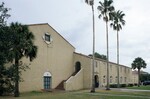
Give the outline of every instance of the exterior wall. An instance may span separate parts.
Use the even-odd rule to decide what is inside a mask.
[[[67,91],[78,90],[83,89],[83,69],[81,69],[75,76],[71,76],[64,84],[66,92]]]
[[[51,27],[47,24],[38,24],[36,25],[31,25],[30,24],[29,29],[35,36],[35,45],[39,46],[38,47],[38,50],[37,57],[33,62],[29,62],[28,60],[24,58],[23,61],[24,62],[28,64],[32,64],[30,65],[30,69],[25,72],[23,72],[22,77],[24,80],[24,82],[21,82],[20,85],[20,90],[22,91],[26,91],[39,90],[43,89],[43,74],[46,72],[50,72],[50,73],[52,76],[51,89],[55,88],[62,80],[66,80],[73,72],[73,54],[75,50],[75,48],[71,45],[61,36]],[[53,40],[49,45],[43,40],[43,36],[45,33],[49,33],[51,36]]]
[[[22,73],[22,77],[25,81],[20,83],[20,90],[21,92],[26,91],[40,90],[44,88],[43,76],[45,72],[49,72],[51,77],[51,88],[53,89],[57,87],[63,80],[68,80],[66,81],[68,82],[64,83],[66,91],[67,90],[76,90],[84,88],[84,89],[89,88],[91,88],[92,84],[92,58],[88,56],[74,52],[75,48],[71,45],[60,35],[51,27],[47,24],[38,24],[36,25],[30,25],[29,28],[31,32],[35,35],[35,45],[39,46],[38,47],[38,50],[37,57],[33,62],[29,62],[29,60],[25,58],[22,59],[25,64],[29,65],[30,63],[30,69],[25,72]],[[106,61],[101,59],[96,59],[94,69],[95,67],[94,75],[98,76],[99,87],[104,86],[106,86],[107,80],[107,74]],[[121,85],[122,84],[137,83],[137,74],[133,74],[131,68],[121,65],[119,65],[119,73],[120,77],[119,77]],[[114,63],[110,62],[109,65],[109,74],[110,84],[117,84],[117,69],[118,65]],[[50,34],[53,40],[50,44],[47,44],[43,39],[43,35],[46,33]],[[80,62],[81,66],[81,70],[73,77],[74,76],[70,76],[75,72],[75,66],[77,62]]]
[[[138,84],[138,72],[136,71],[132,71],[132,80],[133,84]]]
[[[92,68],[91,62],[92,64],[92,58],[89,57],[85,55],[77,53],[75,53],[74,56],[75,57],[74,60],[74,65],[77,61],[81,62],[82,67],[84,70],[83,76],[84,82],[83,80],[84,86],[84,88],[91,88],[92,83],[91,85],[92,74],[91,69],[92,71],[91,66]],[[94,74],[96,76],[98,76],[99,87],[102,87],[106,86],[107,82],[107,70],[106,61],[101,59],[97,59],[96,57],[95,61]],[[137,82],[137,80],[135,80],[137,76],[135,74],[134,76],[134,80],[132,80],[133,78],[132,69],[130,67],[122,66],[124,65],[119,65],[119,78],[120,84],[129,84]],[[112,84],[117,84],[117,79],[118,81],[117,75],[117,71],[118,65],[115,63],[109,62],[109,83]]]
[[[81,68],[83,68],[83,88],[87,89],[85,88],[91,88],[92,83],[91,78],[92,78],[91,69],[91,61],[90,57],[77,53],[74,53],[74,67],[76,62],[80,62],[81,64]]]
[[[128,67],[121,65],[119,65],[119,80],[120,84],[128,84],[133,83],[132,78],[132,69]],[[109,83],[112,84],[117,84],[118,77],[117,76],[117,69],[118,65],[114,63],[111,63],[110,61],[109,66],[109,81],[110,79]],[[107,82],[107,74],[106,61],[102,60],[104,61],[100,60],[102,61],[98,63],[100,63],[99,67],[100,65],[100,71],[99,69],[100,76],[100,80],[101,84],[99,85],[103,86],[106,86]]]

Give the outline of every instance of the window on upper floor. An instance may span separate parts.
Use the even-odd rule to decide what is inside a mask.
[[[98,64],[96,60],[95,63],[95,67],[98,67]]]
[[[44,34],[43,37],[44,41],[48,44],[50,44],[52,42],[52,38],[50,34],[48,32]]]
[[[50,41],[50,35],[47,33],[45,33],[45,41],[51,42]]]
[[[127,77],[125,77],[124,80],[125,84],[127,81]]]
[[[128,73],[130,73],[130,69],[128,69]]]
[[[112,65],[110,65],[110,69],[112,72]]]
[[[120,65],[120,72],[122,72],[122,67]]]
[[[126,73],[127,70],[126,66],[124,69],[125,73]]]

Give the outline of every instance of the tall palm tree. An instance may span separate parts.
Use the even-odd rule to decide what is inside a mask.
[[[94,70],[95,58],[95,54],[94,56],[95,50],[95,25],[94,12],[94,0],[85,0],[86,3],[92,7],[92,13],[93,19],[92,17],[93,23],[93,52],[92,65],[92,85],[91,92],[95,92],[95,85],[94,74]]]
[[[106,26],[106,36],[107,50],[107,85],[106,90],[110,90],[109,85],[109,43],[108,38],[109,40],[108,35],[108,23],[112,18],[112,12],[114,11],[114,7],[112,6],[113,0],[104,0],[104,2],[99,1],[101,2],[98,3],[101,4],[96,8],[100,11],[99,18],[103,17],[104,22],[105,20]]]
[[[122,25],[125,25],[125,20],[123,19],[125,15],[123,12],[124,11],[117,10],[119,11],[115,11],[113,14],[113,20],[111,24],[110,25],[112,28],[113,26],[113,29],[117,31],[117,66],[118,64],[117,71],[117,76],[118,80],[117,83],[118,89],[120,84],[119,81],[119,32],[122,28]]]
[[[13,65],[15,69],[14,73],[15,71],[15,80],[14,95],[15,97],[19,97],[19,80],[20,76],[19,73],[21,72],[20,69],[22,65],[20,65],[20,59],[25,56],[29,58],[31,62],[36,56],[37,52],[37,46],[35,46],[33,42],[34,38],[34,35],[29,30],[27,26],[25,25],[20,25],[22,24],[15,22],[17,23],[11,23],[10,26],[10,36],[9,36],[11,39],[11,46],[9,54],[10,55],[10,59],[14,60],[15,64],[14,62],[14,65]]]

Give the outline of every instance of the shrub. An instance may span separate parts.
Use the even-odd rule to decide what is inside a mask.
[[[117,88],[117,84],[110,84],[110,88]]]
[[[127,85],[129,86],[127,87],[131,87],[135,86],[131,83]]]
[[[139,84],[135,83],[134,82],[134,86],[137,86]]]
[[[126,84],[120,84],[120,86],[121,88],[126,87]]]
[[[9,94],[13,92],[14,86],[12,84],[10,79],[1,79],[0,82],[0,96],[2,96],[4,94]]]

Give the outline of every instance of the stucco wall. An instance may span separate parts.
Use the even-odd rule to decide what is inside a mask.
[[[24,82],[21,82],[20,85],[20,90],[22,91],[26,91],[39,90],[43,89],[43,74],[46,72],[50,72],[52,76],[52,78],[51,87],[54,88],[63,80],[65,80],[72,74],[74,70],[73,63],[73,53],[75,50],[75,48],[71,45],[60,35],[51,27],[47,24],[38,24],[36,25],[29,25],[29,29],[35,36],[35,45],[39,46],[38,47],[38,49],[37,58],[31,62],[24,58],[23,61],[24,62],[29,64],[30,63],[30,69],[25,72],[22,73],[22,77],[24,80]],[[53,41],[49,45],[43,41],[43,36],[45,33],[49,33],[51,36]]]
[[[92,66],[91,64],[92,62],[92,58],[89,57],[85,55],[79,53],[75,53],[74,56],[75,57],[74,60],[74,65],[75,63],[75,62],[79,61],[84,69],[83,80],[84,78],[84,88],[91,88],[92,74],[91,76],[92,71],[91,73],[92,68],[91,70]],[[107,67],[106,63],[107,64],[105,60],[99,59],[96,58],[95,61],[94,71],[94,75],[97,75],[98,77],[99,83],[99,87],[106,86],[107,82]],[[129,67],[123,65],[119,65],[119,80],[120,84],[128,84],[133,83],[138,81],[136,81],[137,79],[135,75],[134,80],[133,79],[132,69]],[[109,63],[109,84],[117,84],[117,79],[118,81],[117,75],[117,71],[118,65],[116,63],[110,62]]]
[[[76,62],[80,62],[81,64],[82,69],[83,67],[83,87],[86,88],[91,88],[92,82],[91,78],[92,80],[92,73],[91,75],[92,71],[91,73],[92,68],[91,65],[91,60],[92,62],[91,58],[82,54],[76,53],[74,53],[74,66]]]

